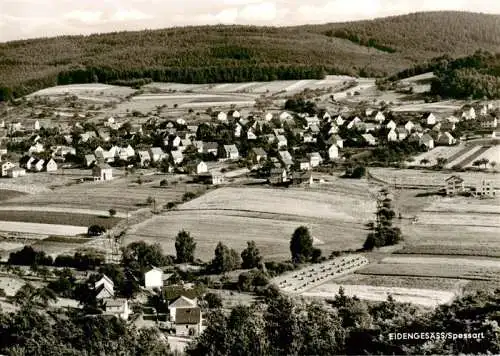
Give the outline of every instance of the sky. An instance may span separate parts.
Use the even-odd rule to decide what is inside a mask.
[[[500,0],[494,0],[129,0],[128,0],[0,0],[0,42],[29,38],[63,35],[86,34],[126,30],[136,30],[162,28],[177,26],[215,24],[248,24],[272,26],[279,26],[349,21],[424,11],[451,10],[469,11],[500,14]]]

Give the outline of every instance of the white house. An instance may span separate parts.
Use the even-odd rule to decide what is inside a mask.
[[[398,141],[398,135],[395,129],[391,129],[387,135],[387,139],[389,142],[393,142]]]
[[[465,190],[464,181],[461,177],[454,175],[452,176],[451,176],[445,180],[445,187],[446,195],[450,195],[449,196],[464,192]]]
[[[374,120],[379,123],[381,123],[385,121],[385,116],[382,112],[378,111],[376,115],[374,116]]]
[[[456,139],[448,132],[443,132],[445,133],[440,134],[437,139],[437,143],[443,145],[452,145],[456,143]]]
[[[57,171],[58,167],[57,164],[54,159],[51,158],[50,160],[46,162],[44,166],[45,166],[45,170],[48,172],[53,172]]]
[[[415,126],[413,122],[412,121],[408,121],[404,126],[404,127],[408,132],[412,132],[412,131]]]
[[[468,108],[470,109],[465,110],[462,114],[462,118],[466,120],[472,120],[476,118],[476,113],[474,108],[472,107]]]
[[[309,154],[308,154],[310,165],[312,168],[319,166],[323,161],[322,157],[321,156],[318,152],[314,152]]]
[[[181,164],[184,158],[182,152],[178,150],[176,151],[171,151],[171,155],[174,163],[177,164]]]
[[[235,160],[239,159],[239,152],[236,146],[234,144],[232,145],[224,145],[225,156],[226,158],[231,160]]]
[[[234,132],[234,136],[238,138],[241,136],[242,128],[242,127],[240,123],[236,123],[235,131]]]
[[[104,163],[98,163],[93,167],[92,171],[92,175],[95,181],[105,181],[112,180],[113,178],[113,171],[111,167],[108,164]]]
[[[332,123],[330,128],[328,132],[329,135],[338,133],[339,129],[337,125],[336,124]]]
[[[433,113],[431,113],[424,117],[424,123],[427,125],[431,126],[436,124],[437,120],[437,119]]]
[[[227,114],[222,111],[217,114],[217,120],[224,122],[227,121]]]
[[[145,284],[145,288],[150,289],[159,288],[163,287],[163,271],[157,267],[153,267],[153,268],[146,272],[144,275]]]
[[[34,124],[34,129],[35,131],[39,131],[41,127],[39,122],[37,119]]]
[[[338,115],[335,120],[335,124],[336,122],[337,126],[341,126],[343,125],[345,121],[342,117],[341,115]]]
[[[249,129],[247,133],[247,139],[250,140],[256,140],[257,138],[257,137],[253,131],[252,129]]]
[[[361,135],[366,143],[371,146],[373,146],[377,144],[377,141],[373,135],[368,133],[369,134],[363,134]]]
[[[271,112],[267,112],[264,117],[264,119],[268,122],[272,120],[273,118],[273,114]]]
[[[356,127],[362,123],[362,120],[358,117],[356,117],[348,123],[347,127],[348,129],[352,129]]]
[[[286,120],[291,119],[293,118],[291,114],[285,111],[283,112],[279,115],[279,119],[282,121]]]
[[[387,128],[391,130],[395,129],[397,126],[397,124],[392,120],[391,120],[386,124],[386,128]]]
[[[311,168],[310,163],[309,161],[304,159],[305,160],[300,160],[299,165],[299,169],[302,170],[310,170]]]
[[[339,150],[337,146],[337,145],[334,144],[330,146],[328,150],[328,155],[330,160],[334,160],[339,158]]]
[[[112,315],[120,318],[127,321],[129,317],[132,312],[130,308],[126,299],[120,298],[105,298],[103,300],[104,310],[104,314],[108,315]]]
[[[198,174],[207,173],[208,171],[208,167],[206,163],[202,161],[200,161],[196,166],[196,173]]]
[[[279,155],[281,159],[282,162],[286,168],[288,168],[293,165],[293,159],[291,155],[288,151],[279,151]]]
[[[157,162],[163,160],[166,156],[166,155],[161,148],[162,147],[151,147],[149,151],[152,162]]]
[[[44,166],[45,160],[41,159],[37,159],[32,166],[32,169],[37,172],[41,172],[42,171]]]
[[[41,143],[37,142],[36,144],[30,147],[28,151],[28,155],[32,155],[32,154],[44,152],[44,147]]]
[[[283,148],[285,148],[287,145],[287,140],[285,136],[283,135],[278,135],[276,136],[278,143],[278,149]]]
[[[148,151],[138,151],[138,155],[141,167],[145,167],[149,165],[151,162],[151,157]]]

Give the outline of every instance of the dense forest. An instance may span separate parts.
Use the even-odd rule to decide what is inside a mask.
[[[216,307],[206,314],[207,324],[206,331],[189,345],[186,354],[193,356],[212,356],[237,355],[242,356],[315,355],[349,355],[500,354],[499,314],[500,291],[467,296],[431,311],[421,310],[410,304],[397,303],[390,297],[383,303],[370,303],[347,296],[341,291],[325,305],[318,303],[305,303],[280,294],[275,288],[271,287],[263,291],[262,301],[253,306],[236,306],[229,314]],[[53,292],[46,288],[37,289],[27,284],[13,298],[20,304],[17,312],[0,312],[0,353],[7,355],[170,355],[174,354],[159,333],[153,329],[138,329],[117,319],[100,315],[86,316],[80,311],[64,311],[47,308],[48,300],[53,300]],[[396,333],[418,333],[418,339],[395,339]],[[457,336],[465,332],[466,338]]]
[[[487,52],[478,51],[474,55],[457,59],[452,61],[441,61],[440,65],[434,69],[435,78],[432,83],[431,92],[442,97],[482,99],[485,98],[492,99],[496,99],[500,98],[500,54],[493,55]]]
[[[86,36],[67,36],[0,43],[0,100],[16,97],[56,84],[100,82],[132,85],[140,80],[156,80],[192,83],[231,82],[259,80],[319,78],[326,74],[344,74],[366,76],[387,76],[440,55],[448,54],[453,57],[472,54],[479,48],[500,53],[500,16],[468,13],[441,12],[414,14],[360,22],[280,28],[247,26],[203,26],[102,34]]]

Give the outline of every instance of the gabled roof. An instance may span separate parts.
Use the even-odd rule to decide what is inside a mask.
[[[182,295],[178,297],[178,298],[168,305],[168,309],[177,308],[193,308],[197,306],[197,304],[196,300],[185,297],[185,296]]]
[[[256,155],[261,156],[266,156],[267,154],[264,150],[263,148],[259,147],[256,147],[252,148],[252,150]]]
[[[454,175],[452,176],[451,176],[445,180],[447,182],[452,181],[452,180],[456,182],[460,182],[458,183],[464,182],[464,181],[460,176]]]

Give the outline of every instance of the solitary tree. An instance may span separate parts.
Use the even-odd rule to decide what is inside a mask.
[[[291,239],[290,244],[290,249],[292,257],[292,261],[295,263],[298,263],[306,261],[312,256],[313,248],[313,240],[309,231],[307,227],[303,226],[299,226],[294,232]]]
[[[425,158],[421,160],[420,159],[420,164],[423,165],[427,165],[431,162],[427,159]]]
[[[113,208],[112,208],[108,210],[110,217],[114,217],[116,214],[117,213],[115,209]]]
[[[255,241],[248,241],[247,243],[247,247],[246,249],[242,251],[241,255],[242,261],[242,268],[246,269],[257,268],[261,265],[262,261],[262,257],[259,250],[256,246]]]
[[[191,237],[190,233],[182,229],[177,235],[175,244],[177,260],[178,263],[188,263],[194,261],[194,254],[196,246],[193,237]]]
[[[443,168],[446,164],[447,163],[447,159],[443,157],[438,157],[436,161],[437,161],[437,165],[439,168]]]

